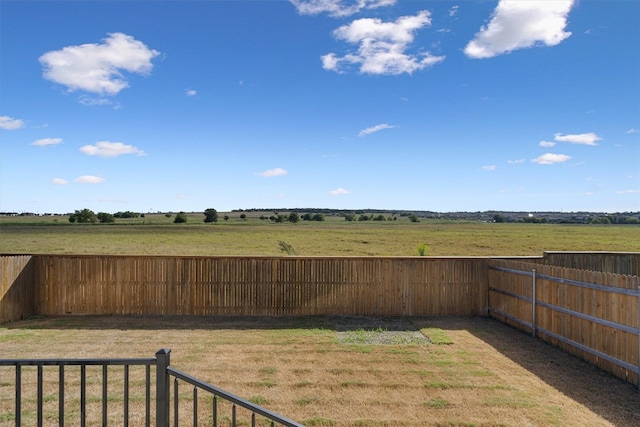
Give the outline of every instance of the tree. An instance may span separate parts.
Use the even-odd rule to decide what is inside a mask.
[[[325,219],[325,217],[323,213],[316,213],[312,216],[312,220],[315,221],[324,221]]]
[[[185,212],[179,212],[176,216],[174,220],[174,223],[178,224],[179,223],[186,223],[187,221],[187,216]]]
[[[417,215],[413,214],[409,215],[409,217],[410,221],[415,223],[420,221],[419,220],[419,219]]]
[[[228,221],[229,219],[229,215],[225,214],[223,218],[225,220],[223,221]]]
[[[97,219],[98,219],[100,223],[114,223],[115,221],[115,216],[109,213],[99,212],[97,215]]]
[[[292,223],[296,223],[299,222],[300,218],[298,214],[295,212],[291,212],[288,217],[288,221]]]
[[[89,209],[85,209],[81,210],[76,210],[73,215],[72,213],[69,218],[69,222],[74,223],[94,223],[98,221],[98,219],[95,213]]]
[[[214,223],[218,221],[218,214],[216,210],[217,209],[209,208],[204,211],[205,218],[204,221],[206,223]]]
[[[240,216],[240,217],[242,220],[246,220],[247,217],[246,214],[242,213]]]
[[[126,212],[116,212],[114,215],[115,218],[136,218],[140,216],[140,214],[134,212],[128,211],[124,211]]]

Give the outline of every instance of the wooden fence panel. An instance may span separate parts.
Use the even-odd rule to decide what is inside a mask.
[[[487,258],[432,258],[418,257],[400,258],[370,257],[357,258],[327,257],[279,257],[273,258],[249,257],[69,256],[65,255],[38,255],[35,262],[38,294],[37,307],[42,314],[148,314],[171,315],[383,315],[387,316],[462,315],[485,315],[487,308]]]
[[[550,251],[544,253],[542,261],[543,264],[583,270],[595,271],[636,276],[640,276],[640,253],[608,252],[554,252]]]
[[[28,317],[35,313],[35,294],[34,277],[32,259],[31,255],[8,255],[6,256],[0,256],[0,324]]]
[[[533,319],[532,303],[533,272],[535,268],[536,301],[535,326],[539,337],[631,383],[638,384],[639,354],[639,300],[638,291],[640,284],[640,277],[594,271],[582,270],[511,260],[494,260],[490,261],[489,285],[490,315],[523,330],[531,330]]]

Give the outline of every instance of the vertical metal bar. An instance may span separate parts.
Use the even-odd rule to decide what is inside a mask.
[[[638,302],[637,306],[638,324],[638,361],[637,359],[638,365],[638,382],[637,387],[639,391],[640,389],[640,286],[638,286]]]
[[[124,368],[124,427],[128,427],[129,413],[129,365],[125,365]]]
[[[536,322],[536,311],[537,301],[536,294],[537,296],[536,287],[536,269],[533,269],[532,272],[532,337],[536,338],[536,331],[537,327]]]
[[[178,419],[179,411],[179,387],[178,380],[176,377],[174,380],[174,427],[179,427]]]
[[[256,419],[255,413],[252,413],[251,422],[251,426],[254,427],[255,427],[255,423]]]
[[[37,369],[37,425],[42,427],[43,423],[43,366],[40,364],[38,364]]]
[[[103,365],[102,392],[102,423],[103,427],[107,426],[107,406],[108,382],[107,384],[108,378],[108,374],[107,365],[105,364]]]
[[[82,364],[81,367],[81,394],[80,401],[81,409],[80,407],[81,415],[81,427],[86,427],[86,365]]]
[[[169,395],[170,383],[169,376],[167,372],[167,368],[170,364],[170,349],[160,349],[156,354],[156,427],[169,427],[169,412],[170,404]]]
[[[19,427],[21,424],[21,365],[17,364],[16,363],[15,384],[16,382],[15,397],[15,415],[16,427]]]
[[[217,427],[217,397],[218,396],[214,395],[212,404],[213,406],[212,411],[213,409],[213,427]]]
[[[150,377],[150,364],[146,364],[145,371],[146,376],[145,389],[146,387],[145,394],[145,426],[150,427],[150,390],[151,386]]]
[[[59,367],[59,416],[58,414],[59,422],[59,426],[62,427],[64,426],[64,403],[65,395],[64,391],[65,385],[65,377],[64,366],[62,363]]]
[[[198,427],[197,415],[198,413],[198,392],[197,387],[194,387],[193,392],[193,425],[194,427]]]
[[[232,427],[236,427],[236,405],[235,402],[232,406]]]

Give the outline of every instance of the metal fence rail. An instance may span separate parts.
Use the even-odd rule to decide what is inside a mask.
[[[37,427],[45,424],[45,397],[44,393],[45,379],[45,367],[58,367],[57,377],[58,401],[57,419],[60,426],[65,426],[65,412],[71,408],[65,406],[66,386],[68,382],[67,367],[73,366],[80,367],[79,426],[96,425],[97,420],[87,420],[87,366],[102,367],[101,388],[101,426],[108,426],[108,404],[111,398],[109,391],[109,366],[123,366],[122,410],[123,418],[120,425],[128,427],[131,419],[129,410],[130,398],[130,366],[143,366],[145,375],[144,426],[170,427],[171,382],[169,378],[174,377],[173,414],[174,426],[178,427],[180,418],[179,409],[180,395],[178,391],[178,380],[186,382],[194,387],[193,404],[193,425],[198,426],[198,389],[213,394],[213,405],[212,426],[218,426],[217,413],[219,400],[231,402],[232,408],[231,426],[236,426],[236,407],[243,408],[251,413],[252,426],[256,426],[256,415],[263,417],[273,426],[278,425],[289,427],[303,427],[302,425],[182,372],[170,366],[170,349],[161,349],[156,353],[155,358],[132,358],[64,359],[0,359],[0,367],[13,367],[15,371],[15,383],[14,418],[16,427],[23,426],[23,372],[25,367],[36,367],[36,417]],[[152,396],[151,366],[156,366],[155,396]],[[152,400],[155,400],[155,414],[151,413]],[[52,422],[50,415],[46,422],[49,426]]]

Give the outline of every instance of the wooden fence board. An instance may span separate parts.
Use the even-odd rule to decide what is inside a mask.
[[[34,272],[32,258],[30,255],[19,255],[17,256],[0,256],[0,324],[21,319],[29,316],[33,314],[35,310],[35,297]]]

